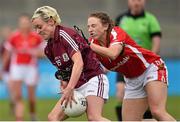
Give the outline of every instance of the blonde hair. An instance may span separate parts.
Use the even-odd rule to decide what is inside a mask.
[[[57,13],[56,9],[53,8],[49,6],[44,6],[37,8],[33,15],[31,20],[35,19],[36,18],[40,17],[44,20],[43,21],[47,22],[51,17],[57,24],[59,24],[61,23],[61,20],[58,13]]]

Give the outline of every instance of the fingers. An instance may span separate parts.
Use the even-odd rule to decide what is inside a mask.
[[[65,98],[63,97],[61,97],[60,104],[63,105]]]
[[[65,99],[64,98],[63,104],[65,105],[65,109],[66,108],[69,102],[69,100]]]
[[[62,91],[63,92],[59,92],[59,94],[62,94],[61,100],[60,104],[65,106],[66,108],[69,103],[71,108],[72,108],[72,101],[75,101],[76,104],[77,102],[75,100],[72,93],[68,94],[66,94],[66,93]]]
[[[71,109],[72,107],[72,100],[71,96],[69,100],[70,106]]]
[[[64,105],[65,107],[66,108],[69,103],[70,107],[71,109],[72,107],[72,100],[73,102],[72,97],[70,97],[68,98],[63,96],[62,98],[61,96],[61,103],[60,101],[61,105]]]
[[[76,102],[75,98],[73,94],[72,99],[77,105],[77,100]]]

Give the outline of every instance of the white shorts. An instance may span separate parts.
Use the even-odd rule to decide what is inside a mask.
[[[25,82],[26,85],[28,85],[32,86],[37,84],[38,78],[38,74],[37,67],[30,65],[19,65],[13,64],[12,66],[11,64],[10,71],[10,77],[11,81],[21,81]]]
[[[124,77],[126,85],[125,86],[125,92],[124,99],[130,99],[143,98],[147,97],[147,94],[144,88],[148,82],[155,81],[160,81],[166,83],[168,86],[168,74],[167,69],[163,61],[161,60],[157,60],[159,61],[155,61],[155,63],[150,64],[150,65],[143,74],[135,78],[128,78]]]
[[[103,74],[101,74],[92,78],[86,83],[80,87],[76,89],[76,90],[80,92],[86,97],[90,95],[92,95],[100,97],[106,100],[109,98],[109,82],[107,76]]]

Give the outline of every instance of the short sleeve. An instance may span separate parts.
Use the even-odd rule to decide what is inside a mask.
[[[123,30],[118,27],[114,28],[113,28],[111,32],[111,34],[110,41],[111,39],[110,44],[110,45],[119,44],[123,44],[126,38],[126,34]]]
[[[150,22],[149,28],[150,30],[150,34],[156,33],[160,33],[161,31],[161,29],[158,21],[155,16],[151,15],[149,19],[151,20],[149,20]]]
[[[60,30],[60,36],[63,38],[62,41],[64,45],[69,56],[72,57],[78,50],[79,52],[79,47],[75,40],[71,37],[74,37],[70,35],[72,34],[69,34],[63,30]]]

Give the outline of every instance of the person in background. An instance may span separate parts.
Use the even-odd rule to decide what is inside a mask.
[[[36,120],[36,99],[35,94],[38,78],[38,68],[37,63],[38,57],[42,57],[44,56],[43,47],[44,45],[41,36],[36,33],[32,31],[30,18],[28,14],[23,14],[19,17],[18,22],[18,29],[12,34],[8,40],[5,45],[6,50],[5,53],[6,53],[4,59],[4,66],[6,66],[9,58],[11,58],[10,68],[10,72],[9,76],[10,76],[9,82],[11,82],[12,86],[12,90],[11,94],[14,98],[13,101],[15,105],[15,116],[17,121],[21,121],[23,120],[24,112],[24,106],[22,96],[22,87],[23,81],[27,86],[28,93],[29,107],[31,120]]]
[[[148,49],[157,54],[159,54],[160,48],[161,33],[161,29],[158,21],[154,15],[152,13],[145,11],[145,4],[146,0],[128,0],[128,8],[129,8],[127,12],[122,13],[116,18],[115,23],[116,26],[119,26],[131,36],[136,43],[144,48]],[[121,103],[122,100],[121,97],[122,95],[123,97],[124,83],[123,75],[122,75],[118,73],[117,76],[117,82],[116,86],[117,90],[117,97]],[[152,118],[152,116],[149,110],[148,109],[144,115],[144,118],[147,119]],[[121,114],[118,112],[121,112],[121,106],[119,106],[115,109],[117,110],[119,120],[121,118]]]
[[[48,119],[51,121],[64,120],[68,118],[68,117],[64,112],[61,106],[64,102],[65,106],[74,102],[73,91],[76,90],[83,94],[87,100],[87,108],[86,112],[88,121],[109,121],[108,119],[102,116],[103,107],[105,103],[109,96],[109,82],[106,76],[101,68],[100,63],[94,56],[95,55],[90,48],[83,38],[74,30],[68,27],[62,26],[61,21],[59,15],[55,9],[49,6],[42,6],[35,11],[32,17],[32,23],[36,32],[40,34],[47,41],[47,45],[45,49],[45,53],[53,65],[57,67],[59,73],[66,74],[67,77],[65,77],[60,80],[61,88],[60,88],[62,95],[60,99],[56,104],[52,110],[48,115]]]
[[[9,71],[10,63],[10,59],[7,60],[7,64],[5,67],[4,62],[5,57],[4,59],[5,55],[6,57],[5,52],[5,44],[12,32],[12,29],[8,26],[3,26],[1,29],[0,34],[2,38],[2,41],[0,45],[0,54],[1,64],[2,62],[1,67],[2,65],[0,72],[0,76],[2,80],[6,84],[8,91],[10,103],[10,108],[12,115],[14,112],[14,104],[12,95],[10,94],[12,89],[12,85],[9,81]]]
[[[123,30],[120,27],[114,26],[112,21],[106,13],[100,12],[96,13],[91,13],[88,19],[87,26],[90,37],[89,39],[90,43],[90,47],[97,55],[97,57],[102,64],[109,70],[121,73],[124,77],[126,87],[125,88],[124,96],[122,108],[122,115],[123,121],[141,121],[144,113],[147,109],[149,107],[154,118],[159,121],[176,121],[166,110],[167,91],[168,81],[168,75],[167,68],[164,62],[160,56],[136,44],[134,40]]]

